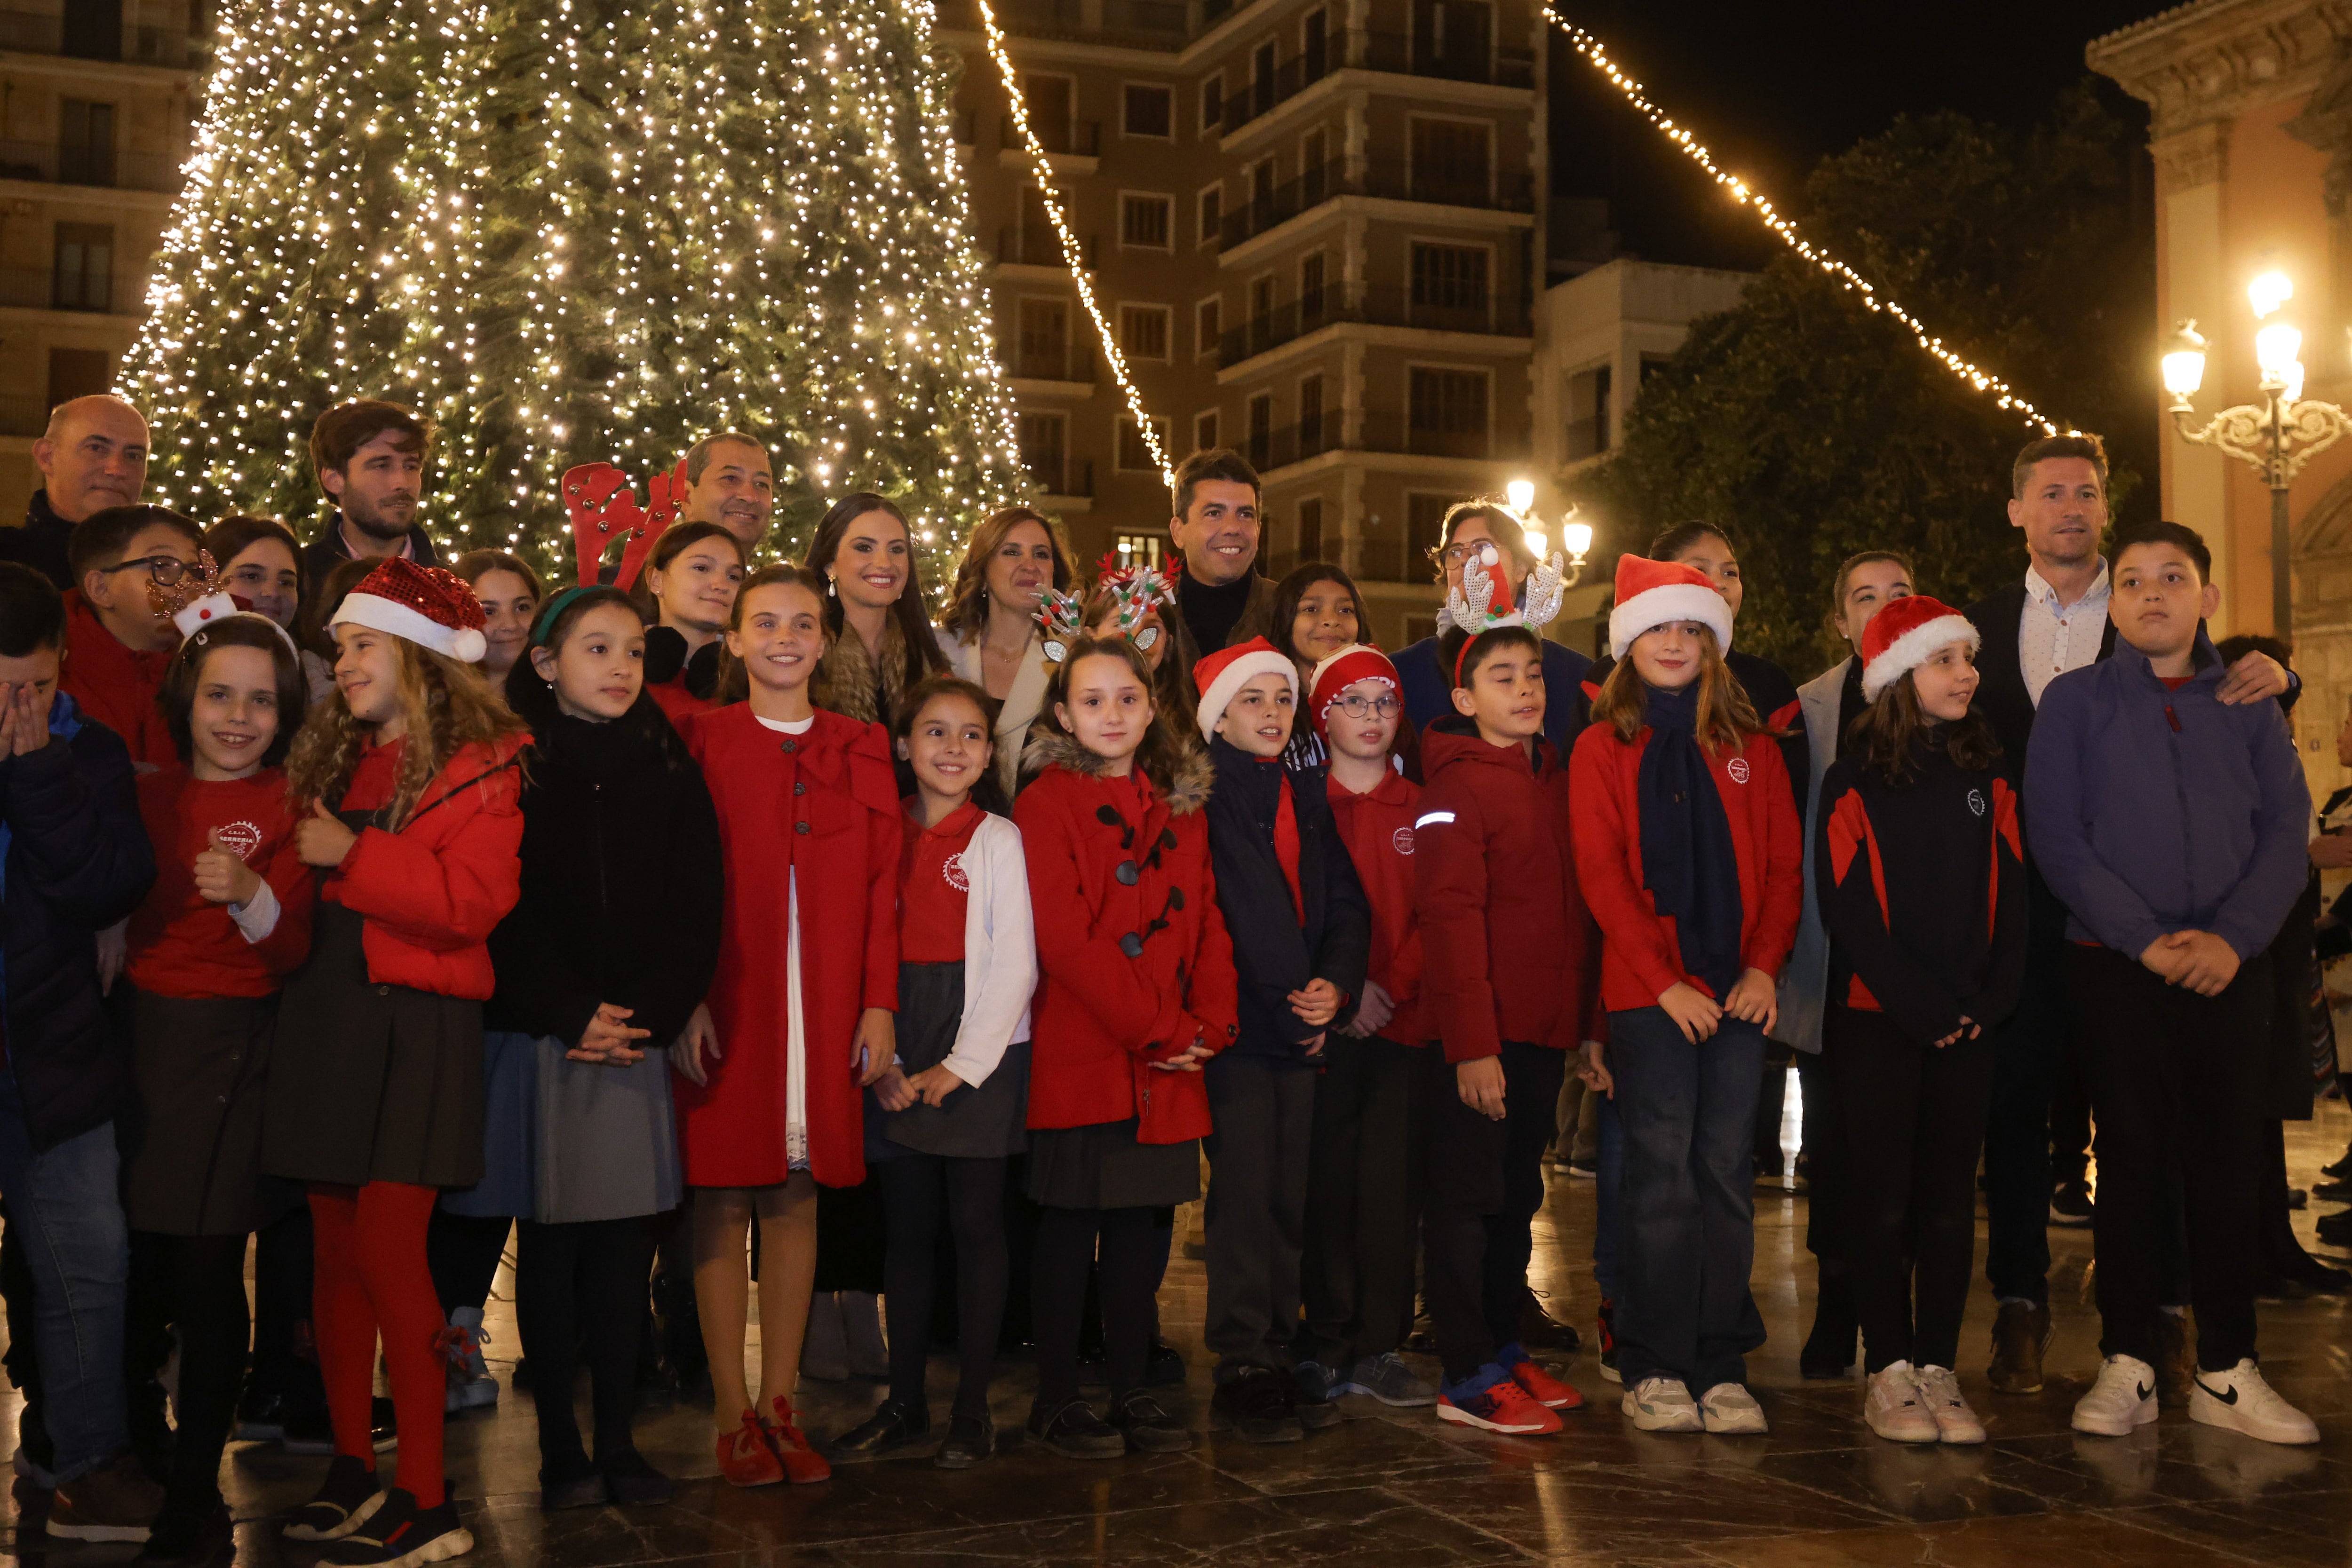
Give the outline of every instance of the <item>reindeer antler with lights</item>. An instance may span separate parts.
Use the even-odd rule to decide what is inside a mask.
[[[581,585],[595,585],[604,556],[615,538],[626,540],[613,585],[626,591],[633,585],[656,541],[683,509],[687,486],[686,465],[682,459],[673,471],[655,474],[648,486],[648,507],[640,510],[631,477],[615,466],[601,462],[575,466],[564,474],[561,488],[572,520]]]

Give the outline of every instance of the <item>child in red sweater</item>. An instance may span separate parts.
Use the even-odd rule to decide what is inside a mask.
[[[1306,715],[1328,754],[1328,800],[1370,907],[1369,974],[1352,1019],[1327,1040],[1315,1096],[1305,1215],[1299,1379],[1321,1374],[1331,1396],[1352,1391],[1399,1407],[1433,1405],[1437,1391],[1398,1356],[1413,1316],[1417,1245],[1427,1154],[1428,1110],[1420,1092],[1425,1040],[1420,998],[1423,953],[1413,904],[1414,831],[1422,790],[1393,764],[1403,717],[1399,678],[1385,653],[1354,643],[1319,661],[1313,673]]]
[[[213,611],[169,663],[161,709],[182,760],[138,779],[141,811],[157,855],[158,879],[130,923],[128,974],[136,1113],[124,1121],[123,1203],[137,1249],[158,1255],[180,1341],[177,1438],[165,1505],[148,1540],[151,1555],[187,1556],[207,1539],[227,1545],[228,1521],[216,1480],[244,1364],[248,1323],[243,1277],[247,1236],[262,1221],[258,1186],[264,1085],[280,985],[307,954],[315,880],[296,852],[296,824],[280,765],[304,715],[306,686],[295,648],[282,629],[221,597],[191,606],[183,617]]]
[[[101,509],[76,526],[68,547],[77,587],[67,594],[68,642],[62,685],[88,717],[117,732],[142,770],[175,764],[179,758],[156,701],[171,655],[181,645],[181,632],[170,617],[180,589],[202,557],[202,533],[191,519],[160,506],[131,506]]]
[[[1765,1337],[1747,1286],[1754,1252],[1751,1139],[1766,1034],[1775,1019],[1775,977],[1791,945],[1802,895],[1801,836],[1781,754],[1723,661],[1731,635],[1730,610],[1711,581],[1693,567],[1626,556],[1620,563],[1610,640],[1616,661],[1571,758],[1577,873],[1603,935],[1602,999],[1609,1009],[1608,1052],[1625,1141],[1621,1281],[1614,1319],[1625,1414],[1643,1430],[1763,1433],[1768,1423],[1744,1383],[1744,1354]]]

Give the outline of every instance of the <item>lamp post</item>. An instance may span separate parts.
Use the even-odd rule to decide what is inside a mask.
[[[2272,496],[2273,634],[2284,642],[2292,636],[2292,577],[2288,492],[2294,478],[2314,455],[2337,442],[2352,425],[2344,410],[2332,403],[2301,399],[2305,371],[2299,359],[2302,333],[2285,320],[2272,321],[2257,331],[2255,344],[2263,402],[2228,407],[2197,428],[2190,399],[2202,384],[2207,346],[2191,319],[2179,321],[2171,347],[2162,359],[2162,382],[2173,399],[2168,409],[2180,437],[2242,459],[2260,470]],[[2293,284],[2283,273],[2268,272],[2254,279],[2247,291],[2257,320],[2272,317],[2293,294]]]
[[[1539,561],[1546,559],[1549,541],[1540,518],[1534,514],[1535,486],[1531,480],[1517,479],[1508,482],[1505,491],[1509,507],[1521,522],[1523,536],[1531,555]],[[1577,517],[1578,508],[1572,507],[1562,525],[1562,544],[1568,557],[1568,571],[1561,586],[1573,587],[1579,581],[1594,536],[1592,527]]]

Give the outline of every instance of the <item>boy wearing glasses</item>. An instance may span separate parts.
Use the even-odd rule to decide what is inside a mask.
[[[156,505],[100,509],[76,526],[68,550],[77,588],[66,594],[68,627],[64,688],[87,717],[109,727],[122,739],[142,772],[176,762],[176,749],[155,702],[170,657],[182,640],[160,591],[179,586],[199,558],[202,535],[193,520]]]

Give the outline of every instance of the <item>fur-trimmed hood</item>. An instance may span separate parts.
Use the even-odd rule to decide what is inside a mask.
[[[1214,785],[1214,769],[1205,746],[1195,737],[1162,727],[1176,742],[1177,761],[1172,779],[1152,779],[1171,815],[1185,816],[1203,809]],[[1025,781],[1052,765],[1087,778],[1105,777],[1106,761],[1042,719],[1031,727],[1022,759],[1022,777]]]
[[[860,636],[845,625],[824,653],[811,683],[812,704],[863,723],[892,723],[893,710],[913,679],[921,678],[920,661],[911,656],[905,635],[895,615],[886,620],[879,683],[883,708],[877,712],[876,666]]]

